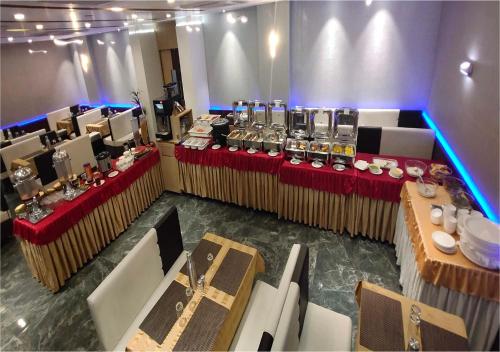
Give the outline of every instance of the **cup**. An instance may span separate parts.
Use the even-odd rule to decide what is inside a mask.
[[[447,204],[443,206],[443,214],[444,218],[449,217],[455,217],[457,209],[453,204]]]
[[[451,216],[445,216],[444,219],[444,231],[450,234],[452,234],[456,231],[457,227],[457,220],[455,217]]]
[[[431,222],[436,225],[441,225],[443,220],[443,212],[442,210],[438,208],[435,208],[431,210]]]
[[[457,212],[457,233],[462,236],[464,224],[465,219],[469,216],[469,210],[467,209],[459,209]]]

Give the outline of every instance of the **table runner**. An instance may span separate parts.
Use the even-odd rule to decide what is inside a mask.
[[[160,157],[158,150],[155,147],[149,154],[138,160],[129,169],[119,173],[115,178],[106,178],[104,185],[97,187],[92,187],[82,195],[70,202],[65,202],[56,207],[51,215],[36,224],[32,224],[25,220],[19,219],[15,219],[13,232],[17,236],[34,244],[41,245],[47,244],[55,240],[61,235],[76,224],[84,217],[111,198],[119,194],[125,190],[140,177],[154,166],[159,165]]]
[[[422,320],[420,324],[422,344],[422,350],[435,351],[464,351],[468,350],[468,342],[465,338],[424,320]]]
[[[217,244],[220,248],[210,266],[205,273],[207,287],[204,294],[197,290],[195,291],[191,301],[184,309],[179,318],[170,318],[166,320],[175,319],[175,323],[170,327],[162,323],[167,319],[151,313],[160,310],[160,306],[164,306],[164,297],[170,295],[169,289],[165,292],[127,345],[127,350],[131,351],[138,350],[227,350],[232,340],[244,311],[250,295],[255,274],[264,270],[263,260],[256,249],[207,232],[200,243],[204,249],[200,250],[195,249],[193,253],[198,252],[194,263],[198,267],[206,258],[201,254],[211,250],[208,243]],[[237,291],[232,294],[226,292],[224,287],[216,288],[213,284],[216,276],[221,275],[218,271],[228,272],[223,268],[237,263],[240,270],[236,270],[242,275],[233,275],[223,274],[222,282],[229,283],[228,287],[237,287]],[[143,325],[153,326],[157,323],[161,324],[165,337],[160,343],[142,329]],[[189,284],[188,277],[180,271],[172,285],[186,289]],[[176,314],[170,310],[162,310],[163,314]],[[170,306],[174,300],[170,300]],[[158,334],[158,328],[154,334]]]
[[[410,336],[415,338],[420,342],[421,350],[424,345],[430,346],[437,339],[441,340],[445,336],[456,335],[465,342],[465,347],[467,347],[467,335],[464,322],[462,318],[413,300],[371,283],[364,281],[360,281],[356,288],[356,298],[359,308],[358,332],[356,340],[356,350],[370,350],[370,347],[362,344],[361,341],[366,342],[368,337],[371,343],[379,343],[370,345],[375,348],[398,350],[402,350],[406,349]],[[421,309],[421,320],[427,322],[431,322],[440,329],[433,331],[434,336],[429,337],[426,330],[426,334],[422,334],[422,327],[417,330],[416,336],[411,336],[408,330],[410,322],[409,321],[411,305],[416,304]],[[387,321],[386,311],[380,307],[373,307],[374,304],[383,304],[384,300],[388,302],[394,301],[399,303],[401,318],[400,323],[396,323],[396,321]],[[402,329],[404,340],[402,348],[390,348],[389,343],[392,339],[396,342],[393,329]],[[366,329],[373,332],[375,331],[380,335],[365,336],[364,340],[361,339],[361,335]],[[389,329],[381,329],[380,322],[385,322],[390,325],[401,324],[397,327]],[[449,341],[442,348],[447,351],[457,345],[456,341]],[[368,314],[363,313],[364,310],[369,310]],[[383,296],[382,300],[373,298],[377,298]]]
[[[401,193],[402,200],[401,204],[405,212],[405,221],[410,238],[413,244],[417,266],[422,277],[426,281],[436,286],[443,286],[465,294],[477,296],[498,302],[500,298],[499,290],[500,280],[500,275],[499,271],[483,268],[468,260],[459,249],[452,255],[442,253],[432,243],[432,232],[442,230],[442,226],[432,224],[430,220],[430,210],[431,204],[445,204],[450,203],[450,198],[442,186],[438,187],[436,197],[431,199],[421,197],[418,193],[415,183],[406,182]],[[455,239],[459,239],[458,235],[453,235]]]

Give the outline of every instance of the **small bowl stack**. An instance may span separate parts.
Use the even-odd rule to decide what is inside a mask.
[[[464,221],[464,229],[460,241],[460,247],[463,253],[466,257],[477,265],[491,269],[498,269],[500,266],[500,227],[488,219],[483,217],[469,216]]]

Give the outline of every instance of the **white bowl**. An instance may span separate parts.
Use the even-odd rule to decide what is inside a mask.
[[[470,216],[464,220],[464,234],[467,238],[467,242],[471,243],[475,247],[482,251],[493,253],[498,253],[500,250],[500,227],[487,218]]]

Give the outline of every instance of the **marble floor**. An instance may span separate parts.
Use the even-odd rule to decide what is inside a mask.
[[[119,237],[68,281],[64,288],[57,294],[52,294],[33,279],[26,265],[17,241],[11,241],[1,248],[0,303],[0,349],[4,351],[11,350],[99,350],[99,344],[85,299],[99,284],[158,219],[168,207],[174,205],[178,207],[184,243],[187,249],[192,249],[206,231],[210,231],[256,247],[263,255],[267,271],[258,278],[276,287],[293,243],[306,243],[310,250],[310,301],[351,317],[353,322],[353,341],[356,334],[357,310],[354,294],[355,285],[360,280],[367,280],[400,293],[399,270],[396,264],[395,249],[391,246],[359,237],[354,238],[278,219],[276,215],[252,210],[197,197],[165,193]]]

